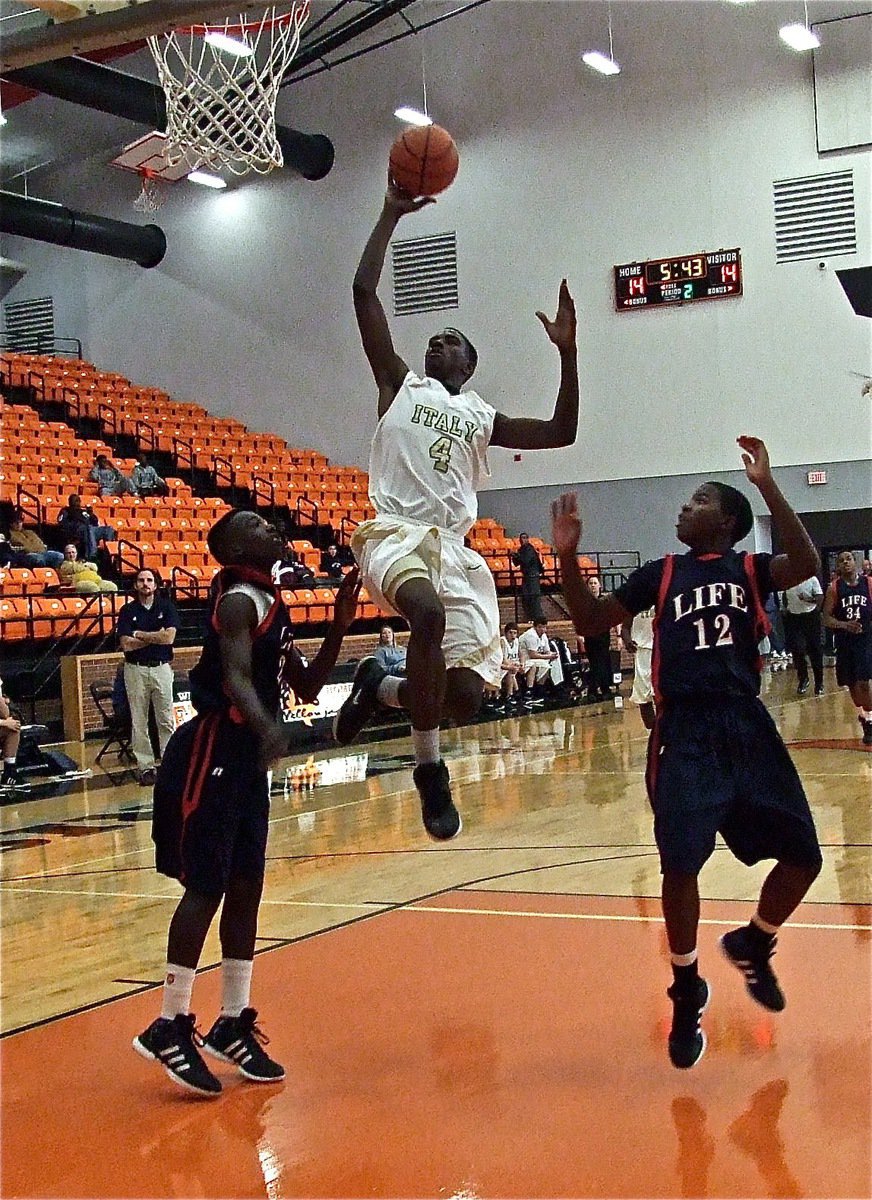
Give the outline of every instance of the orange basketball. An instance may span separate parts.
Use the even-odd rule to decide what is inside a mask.
[[[458,150],[452,137],[445,129],[437,125],[407,127],[397,138],[390,151],[390,175],[397,186],[410,195],[415,197],[435,195],[447,188],[455,179],[459,165]]]

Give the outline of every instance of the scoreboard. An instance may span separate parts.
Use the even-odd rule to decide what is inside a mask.
[[[614,266],[615,306],[618,312],[657,305],[686,303],[701,300],[721,299],[741,295],[743,290],[741,251],[737,248],[707,253],[699,253]]]

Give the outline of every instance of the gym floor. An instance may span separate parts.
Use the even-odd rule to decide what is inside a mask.
[[[715,944],[723,930],[747,918],[767,866],[745,869],[720,845],[704,871],[700,957],[714,996],[704,1019],[709,1048],[696,1069],[680,1073],[667,1060],[669,965],[658,901],[659,875],[643,778],[646,739],[636,710],[596,714],[581,707],[451,731],[444,741],[465,826],[457,842],[434,846],[420,827],[407,738],[316,757],[326,783],[274,795],[267,881],[252,995],[274,1055],[287,1069],[282,1085],[255,1085],[219,1066],[225,1092],[210,1102],[178,1091],[160,1068],[133,1053],[129,1040],[157,1015],[167,927],[180,888],[152,871],[148,792],[131,784],[109,788],[99,770],[64,796],[7,804],[2,811],[2,1195],[9,1197],[600,1197],[865,1197],[870,1195],[870,901],[872,897],[872,753],[861,745],[851,704],[827,671],[826,695],[796,699],[793,674],[766,676],[766,698],[803,776],[824,849],[824,870],[780,940],[775,965],[789,1002],[780,1016],[757,1008]],[[220,999],[220,950],[211,935],[193,996],[201,1027],[212,1023]]]

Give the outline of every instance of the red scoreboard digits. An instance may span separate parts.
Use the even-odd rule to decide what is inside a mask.
[[[743,291],[741,253],[739,248],[623,264],[614,267],[616,311],[625,311],[653,305],[688,303],[697,300],[721,299],[741,295]]]

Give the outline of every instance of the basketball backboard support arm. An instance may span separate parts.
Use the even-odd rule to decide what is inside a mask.
[[[61,60],[36,64],[6,74],[7,79],[46,94],[120,117],[162,131],[166,130],[166,99],[163,91],[158,85],[84,58],[72,57]],[[334,160],[334,147],[329,138],[322,134],[308,134],[287,127],[276,126],[276,136],[283,152],[286,166],[297,171],[308,180],[321,180],[330,170]]]
[[[180,27],[262,10],[264,6],[259,0],[236,0],[230,3],[213,0],[149,0],[149,2],[102,13],[98,12],[76,20],[26,29],[4,37],[0,46],[0,60],[3,74],[23,67],[115,46]]]

